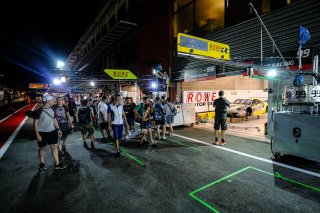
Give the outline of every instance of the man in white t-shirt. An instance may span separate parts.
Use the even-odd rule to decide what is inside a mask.
[[[113,134],[115,142],[116,149],[117,153],[115,155],[116,157],[120,157],[120,154],[119,141],[122,137],[123,133],[123,126],[125,122],[126,128],[128,131],[129,127],[129,126],[127,121],[125,112],[124,111],[123,106],[121,103],[121,97],[120,95],[116,95],[115,98],[115,102],[109,105],[108,110],[108,120],[110,131],[113,130]]]
[[[111,137],[108,124],[108,107],[107,102],[108,100],[106,96],[102,96],[101,99],[100,103],[98,105],[98,120],[101,131],[102,131],[103,139],[106,143],[108,137],[109,140]]]

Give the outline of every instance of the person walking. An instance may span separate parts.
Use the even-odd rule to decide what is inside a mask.
[[[49,144],[51,149],[52,155],[54,159],[55,165],[55,170],[64,169],[67,167],[60,162],[59,163],[58,146],[58,136],[62,136],[62,133],[60,129],[56,118],[55,117],[53,109],[51,108],[54,104],[55,100],[53,96],[49,95],[45,95],[42,99],[44,106],[38,109],[34,113],[33,127],[38,143],[39,150],[38,153],[40,162],[39,166],[39,170],[42,171],[46,170],[47,168],[45,165],[45,147]]]
[[[62,97],[58,97],[57,100],[57,104],[53,106],[53,109],[55,113],[55,116],[58,122],[60,129],[62,133],[62,140],[61,150],[59,147],[59,142],[58,145],[59,153],[63,155],[66,150],[66,147],[67,137],[70,131],[70,129],[73,129],[74,127],[71,117],[69,113],[69,109],[67,105],[65,104],[63,99]]]
[[[122,137],[123,133],[124,122],[128,131],[129,127],[123,107],[121,103],[121,98],[120,94],[115,96],[115,101],[111,104],[108,107],[108,122],[110,130],[111,131],[112,130],[113,131],[113,135],[115,142],[116,152],[115,157],[120,157],[120,152],[119,141]]]
[[[166,125],[165,121],[164,110],[163,105],[159,97],[156,97],[156,103],[155,103],[153,111],[155,123],[158,139],[159,140],[166,140]],[[162,129],[162,138],[160,138],[160,126]]]
[[[218,137],[217,136],[217,132],[220,128],[221,126],[221,143],[220,143],[222,146],[226,144],[225,139],[225,132],[227,129],[227,107],[231,108],[228,100],[224,98],[224,91],[219,91],[219,98],[214,100],[214,102],[213,106],[215,109],[214,131],[215,140],[214,145],[219,145]]]
[[[81,129],[83,144],[85,148],[88,148],[86,141],[86,135],[88,131],[90,133],[91,147],[93,149],[95,149],[94,144],[94,129],[92,119],[93,113],[92,109],[88,106],[88,100],[86,99],[85,98],[82,102],[82,106],[79,110],[78,115],[79,122]]]
[[[135,127],[134,122],[135,124],[135,119],[134,119],[135,117],[134,110],[136,106],[135,103],[132,102],[132,98],[131,97],[127,97],[126,100],[126,104],[124,106],[124,110],[126,114],[127,122],[128,120],[129,130],[129,136],[131,135],[130,131],[134,132],[135,131]]]
[[[109,129],[108,124],[108,109],[107,102],[108,100],[106,96],[102,96],[101,99],[100,103],[98,105],[98,119],[100,128],[102,133],[104,143],[105,142],[107,142],[107,140],[111,138]]]
[[[170,102],[170,98],[167,98],[166,103],[165,101],[164,106],[166,122],[169,126],[170,136],[173,136],[174,133],[172,125],[174,121],[174,116],[176,115],[177,111],[177,110],[174,104]]]

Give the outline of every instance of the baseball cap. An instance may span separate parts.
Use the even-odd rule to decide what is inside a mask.
[[[46,95],[42,98],[43,102],[46,102],[50,100],[53,100],[55,98],[53,96],[46,94],[48,95]]]

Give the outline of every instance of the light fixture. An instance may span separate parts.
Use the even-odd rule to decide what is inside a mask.
[[[94,82],[90,82],[90,83],[91,86],[95,86],[95,83]]]
[[[58,85],[62,82],[58,79],[53,79],[53,84]]]
[[[60,82],[62,83],[66,82],[66,77],[61,77]]]
[[[153,82],[152,81],[151,86],[152,88],[156,88],[157,87],[157,83]]]
[[[276,77],[278,73],[277,72],[275,69],[272,69],[268,71],[266,75],[268,77]]]
[[[57,63],[56,68],[62,70],[65,64],[63,61],[57,61]]]

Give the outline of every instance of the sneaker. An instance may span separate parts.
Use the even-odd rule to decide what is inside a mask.
[[[85,141],[83,145],[85,148],[88,148],[87,143]]]
[[[126,135],[125,138],[127,141],[129,139],[130,135]]]
[[[219,141],[216,141],[212,144],[216,145],[219,145]]]
[[[43,171],[47,170],[47,168],[44,163],[40,163],[39,166],[39,171]]]
[[[119,158],[120,156],[120,152],[117,152],[115,155],[116,158]]]
[[[162,140],[166,140],[167,138],[166,137],[162,137],[161,141]]]
[[[170,133],[170,135],[169,133],[170,137],[174,136],[174,133]]]
[[[222,146],[226,145],[226,142],[221,142],[220,145]]]
[[[55,165],[55,170],[61,170],[66,168],[67,166],[66,165],[62,165],[60,162],[58,165]]]
[[[128,133],[128,136],[131,136],[132,135],[130,130]]]

